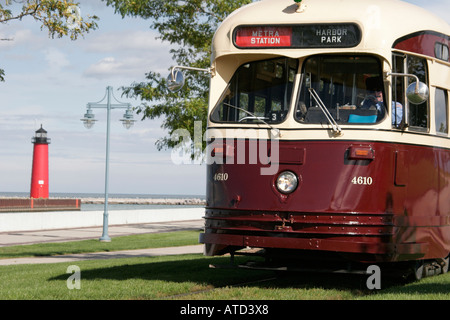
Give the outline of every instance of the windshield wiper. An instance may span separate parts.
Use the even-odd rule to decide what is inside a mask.
[[[337,133],[337,134],[341,134],[342,133],[342,129],[341,128],[336,122],[322,101],[317,93],[313,88],[309,88],[308,91],[309,89],[310,94],[318,105],[324,114],[329,123],[331,124],[333,131]]]
[[[281,133],[279,129],[275,128],[265,121],[264,122],[265,117],[259,117],[249,111],[239,107],[233,105],[228,103],[223,102],[223,104],[229,107],[235,108],[236,109],[242,111],[247,114],[251,116],[249,117],[245,117],[239,120],[239,122],[244,121],[242,120],[247,120],[251,119],[252,120],[257,120],[268,126],[270,129],[276,133],[276,136],[280,136],[281,138]]]
[[[246,116],[248,117],[241,118],[238,122],[241,122],[247,120],[262,120],[260,121],[268,125],[266,122],[264,122],[265,119],[269,119],[265,117],[250,116]]]

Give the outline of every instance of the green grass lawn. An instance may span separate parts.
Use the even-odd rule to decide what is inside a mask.
[[[74,263],[65,263],[30,265],[0,266],[0,299],[5,300],[17,299],[24,300],[68,300],[72,299],[91,300],[101,300],[110,299],[117,300],[176,299],[189,300],[193,299],[202,300],[355,300],[362,299],[383,300],[409,299],[422,300],[450,300],[450,274],[441,275],[406,284],[399,283],[390,285],[382,290],[368,290],[365,286],[366,277],[351,275],[292,274],[280,277],[271,272],[264,271],[225,269],[210,269],[209,263],[228,263],[228,257],[205,257],[201,255],[183,255],[181,256],[172,256],[81,261]],[[80,289],[68,289],[67,280],[72,274],[67,272],[67,267],[74,264],[80,268]],[[263,278],[270,278],[267,282],[251,282]]]
[[[179,295],[215,287],[219,287],[231,282],[240,282],[260,276],[261,272],[252,273],[210,269],[209,264],[213,259],[197,255],[176,256],[80,261],[73,263],[65,263],[34,265],[24,265],[4,266],[0,267],[0,299],[50,300],[59,299],[131,299],[135,300],[148,299],[164,299]],[[67,267],[75,263],[80,269],[80,289],[68,289],[67,280],[72,274],[67,272]]]
[[[397,281],[382,281],[382,290],[369,290],[366,286],[367,276],[294,273],[281,275],[268,271],[261,271],[237,269],[210,269],[209,264],[225,264],[229,262],[229,257],[208,257],[198,254],[189,255],[80,261],[69,263],[0,266],[0,300],[156,300],[180,299],[185,300],[380,300],[450,300],[450,273],[405,284]],[[198,231],[184,231],[171,233],[152,234],[114,238],[111,243],[103,243],[95,240],[60,243],[7,247],[0,248],[0,256],[4,257],[36,256],[131,249],[154,247],[197,244]],[[80,289],[69,289],[66,282],[73,273],[67,273],[67,269],[71,264],[80,268]],[[270,279],[262,282],[252,282],[259,279]],[[244,256],[235,259],[246,259]]]

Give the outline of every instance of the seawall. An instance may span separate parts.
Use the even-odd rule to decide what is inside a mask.
[[[26,212],[35,211],[51,211],[76,210],[80,210],[81,203],[80,199],[60,199],[38,198],[0,198],[0,212],[17,212],[28,211]]]
[[[52,211],[50,212],[16,212],[0,213],[0,232],[23,231],[60,229],[103,226],[103,211]],[[109,211],[108,225],[115,225],[136,224],[158,222],[179,221],[198,220],[203,218],[205,208],[179,208],[159,209],[137,210],[119,210]]]

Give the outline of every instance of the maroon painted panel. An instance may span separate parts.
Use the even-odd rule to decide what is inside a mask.
[[[210,207],[219,208],[237,208],[245,210],[264,210],[273,211],[287,209],[291,211],[308,212],[349,212],[357,211],[386,213],[386,205],[390,205],[388,191],[386,187],[393,188],[393,172],[394,153],[384,151],[389,145],[379,145],[375,147],[371,147],[378,156],[373,160],[366,159],[360,160],[349,159],[350,148],[361,143],[317,141],[319,142],[283,142],[280,146],[280,161],[271,165],[250,164],[250,159],[247,152],[244,163],[238,163],[237,153],[232,161],[225,160],[223,164],[213,164],[208,167],[208,181],[212,181],[208,187],[208,202]],[[275,189],[275,175],[261,175],[261,169],[271,167],[279,172],[289,170],[297,174],[301,183],[292,195],[284,196]],[[217,173],[226,173],[227,181],[213,179]],[[294,150],[298,150],[298,162],[294,161]],[[238,205],[234,201],[239,195],[240,201]],[[284,155],[285,150],[290,150],[288,157]],[[253,149],[247,144],[247,151]]]
[[[435,46],[436,42],[442,43],[448,47],[450,46],[449,36],[435,32],[431,31],[422,31],[403,37],[399,39],[393,44],[393,48],[396,49],[412,52],[432,57],[436,57],[435,52]]]
[[[209,236],[208,251],[214,255],[216,243],[222,251],[228,245],[237,246],[235,235],[249,238],[245,243],[260,244],[275,247],[353,252],[359,248],[366,253],[383,254],[386,261],[445,257],[450,251],[450,151],[446,149],[392,143],[345,141],[281,141],[279,160],[269,164],[248,162],[251,158],[249,150],[258,150],[254,141],[246,140],[244,149],[240,140],[240,153],[246,149],[245,162],[238,162],[237,144],[222,165],[214,163],[207,166],[208,187],[207,192],[206,232]],[[294,172],[299,177],[299,185],[291,195],[281,194],[275,187],[276,174],[286,170]],[[313,248],[305,245],[308,239],[326,244]],[[261,175],[261,169],[271,167],[275,170],[273,175]],[[392,246],[396,247],[395,252],[380,250]],[[269,150],[268,154],[273,156],[274,149]],[[354,243],[365,244],[355,247]]]

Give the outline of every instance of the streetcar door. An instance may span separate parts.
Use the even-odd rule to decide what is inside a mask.
[[[407,94],[415,85],[414,83],[415,79],[411,77],[404,77],[394,76],[392,79],[392,125],[394,128],[403,129],[409,126],[409,130],[416,131],[428,132],[429,126],[429,105],[428,98],[422,99],[416,103],[410,99],[406,99]],[[420,85],[428,91],[428,71],[426,59],[410,55],[394,53],[393,58],[393,74],[414,75],[419,79]]]

